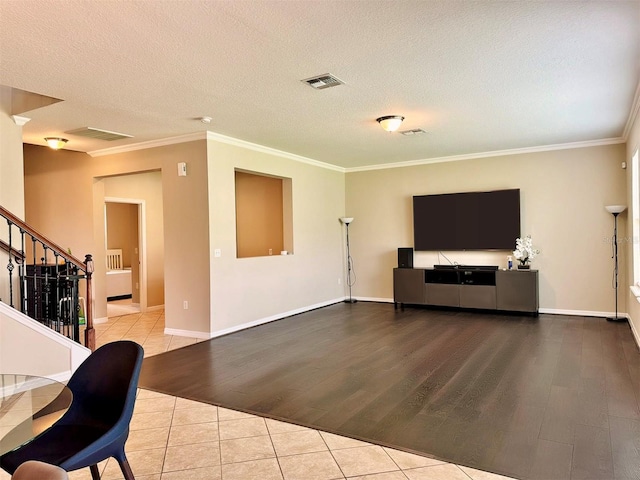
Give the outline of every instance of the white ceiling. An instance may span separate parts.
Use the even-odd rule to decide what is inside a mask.
[[[198,132],[210,131],[346,168],[579,142],[622,141],[637,94],[640,77],[640,1],[559,1],[263,0],[242,1],[180,0],[0,0],[0,84],[65,100],[59,103],[22,114],[32,120],[23,127],[25,143],[44,144],[43,136],[66,136],[69,150],[92,151]],[[87,126],[130,134],[135,138],[111,142],[81,138],[63,132]],[[374,119],[392,113],[407,117],[400,130],[423,128],[427,135],[405,136],[383,132]],[[330,72],[346,84],[325,90],[314,90],[299,80]],[[196,118],[211,115],[211,125],[203,125]]]

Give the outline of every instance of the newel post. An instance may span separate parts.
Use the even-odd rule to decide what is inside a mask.
[[[94,352],[95,348],[95,331],[93,327],[93,316],[92,307],[93,303],[92,292],[92,275],[94,271],[94,263],[91,254],[85,255],[86,279],[86,310],[85,314],[86,318],[85,341],[85,346]]]

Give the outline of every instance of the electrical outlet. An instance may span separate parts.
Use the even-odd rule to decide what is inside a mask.
[[[188,305],[188,301],[185,300],[183,303],[183,309],[187,310],[189,308]]]
[[[217,257],[221,257],[221,249],[215,249],[214,252],[214,257],[219,258]]]

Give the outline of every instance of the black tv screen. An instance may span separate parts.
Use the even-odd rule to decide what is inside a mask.
[[[515,248],[516,238],[520,237],[520,189],[515,189],[494,191],[413,196],[414,247],[417,251],[452,250],[511,250]]]

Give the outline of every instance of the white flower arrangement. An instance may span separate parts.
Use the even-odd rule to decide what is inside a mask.
[[[519,261],[521,265],[525,265],[529,262],[533,260],[539,253],[540,255],[540,250],[534,248],[532,243],[532,239],[530,235],[525,236],[527,237],[516,239],[516,248],[513,252],[514,257]]]

